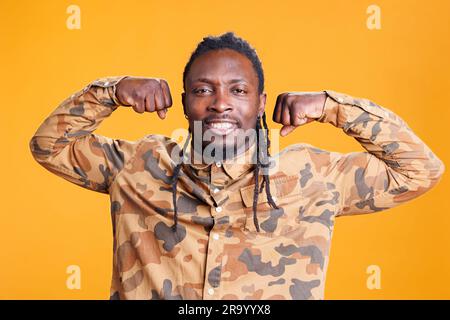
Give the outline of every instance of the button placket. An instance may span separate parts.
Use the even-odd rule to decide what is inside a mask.
[[[223,245],[222,241],[217,240],[223,239],[220,235],[215,224],[209,234],[207,254],[205,273],[205,280],[203,292],[203,299],[218,299],[218,295],[220,290],[220,285],[221,281],[219,281],[219,285],[213,287],[208,278],[210,272],[218,267],[218,265],[222,265],[222,261],[218,261],[218,257],[220,257],[223,253]]]
[[[220,296],[221,287],[220,289],[220,281],[218,286],[209,282],[208,276],[210,272],[222,264],[221,258],[220,258],[223,253],[223,242],[226,240],[225,237],[220,235],[226,225],[215,223],[209,234],[208,243],[205,281],[203,291],[203,299],[218,299]],[[226,211],[224,206],[226,203],[229,196],[224,185],[224,178],[226,175],[223,170],[223,165],[221,162],[217,162],[212,165],[210,173],[210,195],[215,204],[210,207],[210,214],[216,222],[222,218]]]

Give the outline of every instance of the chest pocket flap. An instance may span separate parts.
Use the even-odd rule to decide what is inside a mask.
[[[270,179],[270,191],[273,198],[274,196],[277,204],[282,204],[284,199],[289,198],[293,196],[299,196],[301,192],[298,175],[294,175],[290,176],[286,176],[273,178]],[[254,189],[255,185],[254,184],[247,186],[240,189],[241,196],[245,206],[248,207],[252,207],[253,203]],[[268,201],[265,189],[259,195],[258,199],[258,203],[268,202]],[[259,185],[261,186],[262,178],[261,176]]]

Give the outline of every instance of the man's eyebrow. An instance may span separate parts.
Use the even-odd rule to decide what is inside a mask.
[[[203,82],[212,84],[216,83],[215,81],[208,78],[196,78],[198,79],[194,79],[193,82]],[[244,83],[248,82],[245,79],[241,78],[235,78],[237,79],[232,79],[227,82],[230,83],[246,82]]]

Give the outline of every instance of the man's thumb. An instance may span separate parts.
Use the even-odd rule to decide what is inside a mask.
[[[158,110],[157,112],[158,116],[162,119],[165,119],[167,110],[165,109],[161,109],[163,110]]]
[[[284,125],[281,130],[280,133],[281,136],[285,136],[292,132],[296,127],[291,125]]]

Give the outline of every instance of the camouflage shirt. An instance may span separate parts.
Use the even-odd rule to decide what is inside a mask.
[[[103,120],[112,114],[119,104],[115,94],[115,84],[123,77],[112,77],[96,80],[61,103],[40,126],[30,142],[30,148],[36,161],[53,173],[77,185],[110,195],[114,242],[113,271],[110,299],[323,299],[325,280],[335,217],[375,212],[396,206],[423,194],[438,182],[444,170],[444,164],[413,132],[402,119],[392,112],[369,101],[328,90],[323,114],[317,121],[331,124],[357,140],[367,152],[339,153],[322,150],[305,143],[291,145],[271,158],[277,164],[270,172],[270,188],[279,209],[270,208],[264,192],[260,194],[257,209],[261,231],[257,233],[253,220],[254,165],[248,164],[213,163],[208,165],[183,164],[177,188],[178,229],[172,233],[173,211],[170,183],[175,164],[170,155],[173,148],[180,148],[176,142],[165,136],[150,134],[137,141],[110,138],[93,133]]]

